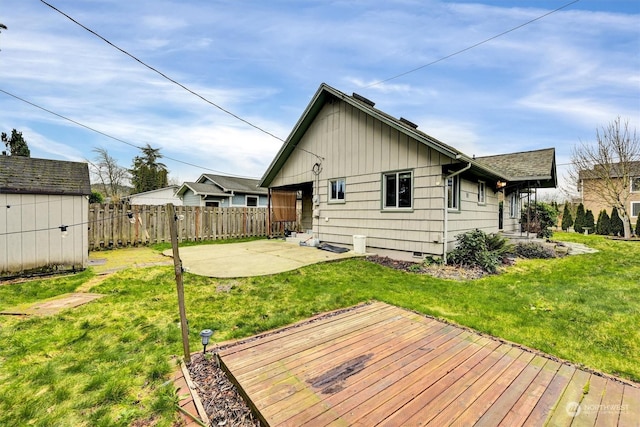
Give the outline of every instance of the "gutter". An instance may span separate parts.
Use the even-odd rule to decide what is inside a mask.
[[[443,261],[445,265],[447,262],[447,253],[448,231],[448,194],[447,189],[448,183],[448,179],[458,175],[470,169],[473,163],[468,162],[466,166],[462,169],[445,176],[443,181],[444,203],[444,213],[443,236]],[[456,158],[460,158],[459,154]]]

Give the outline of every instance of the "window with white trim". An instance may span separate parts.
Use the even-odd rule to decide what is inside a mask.
[[[346,180],[344,177],[339,179],[334,179],[329,181],[329,202],[345,202]]]
[[[632,217],[636,217],[640,216],[640,202],[631,202],[631,215]]]
[[[631,192],[640,192],[640,176],[636,176],[638,177],[632,177],[631,180]]]
[[[458,175],[448,178],[447,183],[447,198],[448,196],[447,205],[448,209],[453,210],[460,210],[460,179]]]
[[[413,196],[412,191],[412,171],[398,171],[400,172],[386,173],[383,176],[383,208],[388,209],[408,209],[412,208],[412,200]]]
[[[482,205],[486,204],[486,183],[483,181],[478,181],[478,204]]]
[[[510,218],[517,218],[519,214],[520,208],[519,203],[520,201],[519,194],[517,191],[510,194]]]
[[[246,196],[246,206],[249,207],[257,207],[258,205],[258,197],[256,196]]]

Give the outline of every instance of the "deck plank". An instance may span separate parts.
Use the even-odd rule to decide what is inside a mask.
[[[221,364],[262,420],[270,426],[426,425],[552,425],[639,425],[640,387],[634,383],[624,384],[614,379],[593,374],[529,350],[390,305],[375,302],[279,330],[274,334],[267,333],[225,348],[219,352]],[[577,414],[569,409],[579,403],[583,411]]]

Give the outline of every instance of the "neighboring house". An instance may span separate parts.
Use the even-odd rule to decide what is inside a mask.
[[[64,269],[82,269],[87,266],[88,254],[88,197],[91,193],[88,167],[86,163],[82,163],[13,156],[0,156],[0,273],[7,274],[41,270]]]
[[[259,179],[233,177],[229,176],[209,174],[202,174],[196,182],[185,182],[176,192],[176,196],[180,198],[185,206],[238,207],[267,207],[267,189],[258,187]]]
[[[508,181],[500,184],[502,189],[501,200],[504,206],[501,218],[500,229],[506,232],[520,232],[520,220],[522,208],[531,202],[535,202],[536,188],[555,188],[557,184],[557,174],[554,148],[490,156],[476,157],[477,162],[490,168],[505,173],[508,177]]]
[[[171,185],[171,186],[149,191],[130,195],[123,198],[123,200],[131,205],[166,205],[167,203],[171,203],[176,206],[182,206],[183,202],[181,198],[177,197],[174,193],[181,187],[177,185]]]
[[[322,84],[263,176],[259,185],[270,189],[295,191],[302,194],[302,229],[312,229],[315,238],[332,243],[351,245],[354,235],[366,235],[366,244],[378,253],[400,258],[442,255],[454,248],[456,235],[477,228],[489,232],[497,232],[499,228],[499,194],[505,187],[519,195],[540,177],[534,175],[530,181],[521,173],[517,182],[512,182],[508,171],[494,168],[418,130],[416,125],[403,118],[397,119],[375,108],[373,102],[356,94],[349,96],[327,85]],[[551,148],[550,176],[545,175],[545,185],[555,185],[555,155]]]
[[[609,169],[608,175],[611,179],[607,183],[603,182],[602,177],[606,177],[607,172],[600,165],[596,165],[593,169],[579,171],[579,177],[578,190],[581,196],[581,201],[586,209],[591,210],[596,218],[597,218],[600,211],[604,209],[610,216],[613,207],[607,203],[602,195],[603,191],[613,194],[619,193],[621,201],[627,199],[627,204],[626,209],[630,216],[630,224],[633,229],[640,214],[640,162],[630,162],[628,165],[631,173],[621,173],[621,169],[620,164],[613,164]],[[629,182],[622,182],[623,176],[628,176]],[[603,186],[609,189],[604,190]]]

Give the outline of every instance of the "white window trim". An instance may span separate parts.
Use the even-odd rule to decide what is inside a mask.
[[[637,215],[633,215],[634,209],[634,205],[639,205],[637,212],[640,213],[640,201],[631,201],[630,204],[630,215],[632,218],[636,218],[639,216]]]
[[[345,203],[346,201],[346,178],[337,178],[333,179],[328,180],[328,199],[329,203]],[[341,198],[332,198],[332,184],[334,183],[338,183],[340,182],[344,183],[343,184],[343,197]]]
[[[452,183],[452,189],[451,193],[452,197],[448,197],[447,203],[447,207],[448,211],[453,212],[459,212],[461,209],[461,181],[459,175],[454,176],[447,179],[447,193],[449,190],[449,179]],[[456,202],[455,204],[452,202]],[[451,206],[448,205],[451,204]]]
[[[259,205],[260,200],[259,196],[251,195],[246,195],[245,198],[245,206],[248,207],[258,207]],[[256,205],[254,206],[249,206],[249,202],[248,204],[249,198],[254,198],[256,201]]]
[[[479,179],[478,184],[478,205],[486,205],[486,182]]]
[[[519,217],[520,213],[520,197],[518,191],[514,191],[516,192],[511,193],[509,197],[509,217],[513,219],[515,219]]]
[[[400,170],[398,171],[386,172],[382,173],[382,209],[386,211],[413,211],[414,193],[414,175],[413,170]],[[400,175],[405,173],[409,173],[411,182],[410,193],[410,206],[404,207],[397,206],[400,198],[398,193],[396,192],[396,206],[386,206],[387,194],[387,182],[386,177],[388,176],[395,175],[396,179],[396,183],[399,183]],[[398,189],[393,189],[395,191]]]

